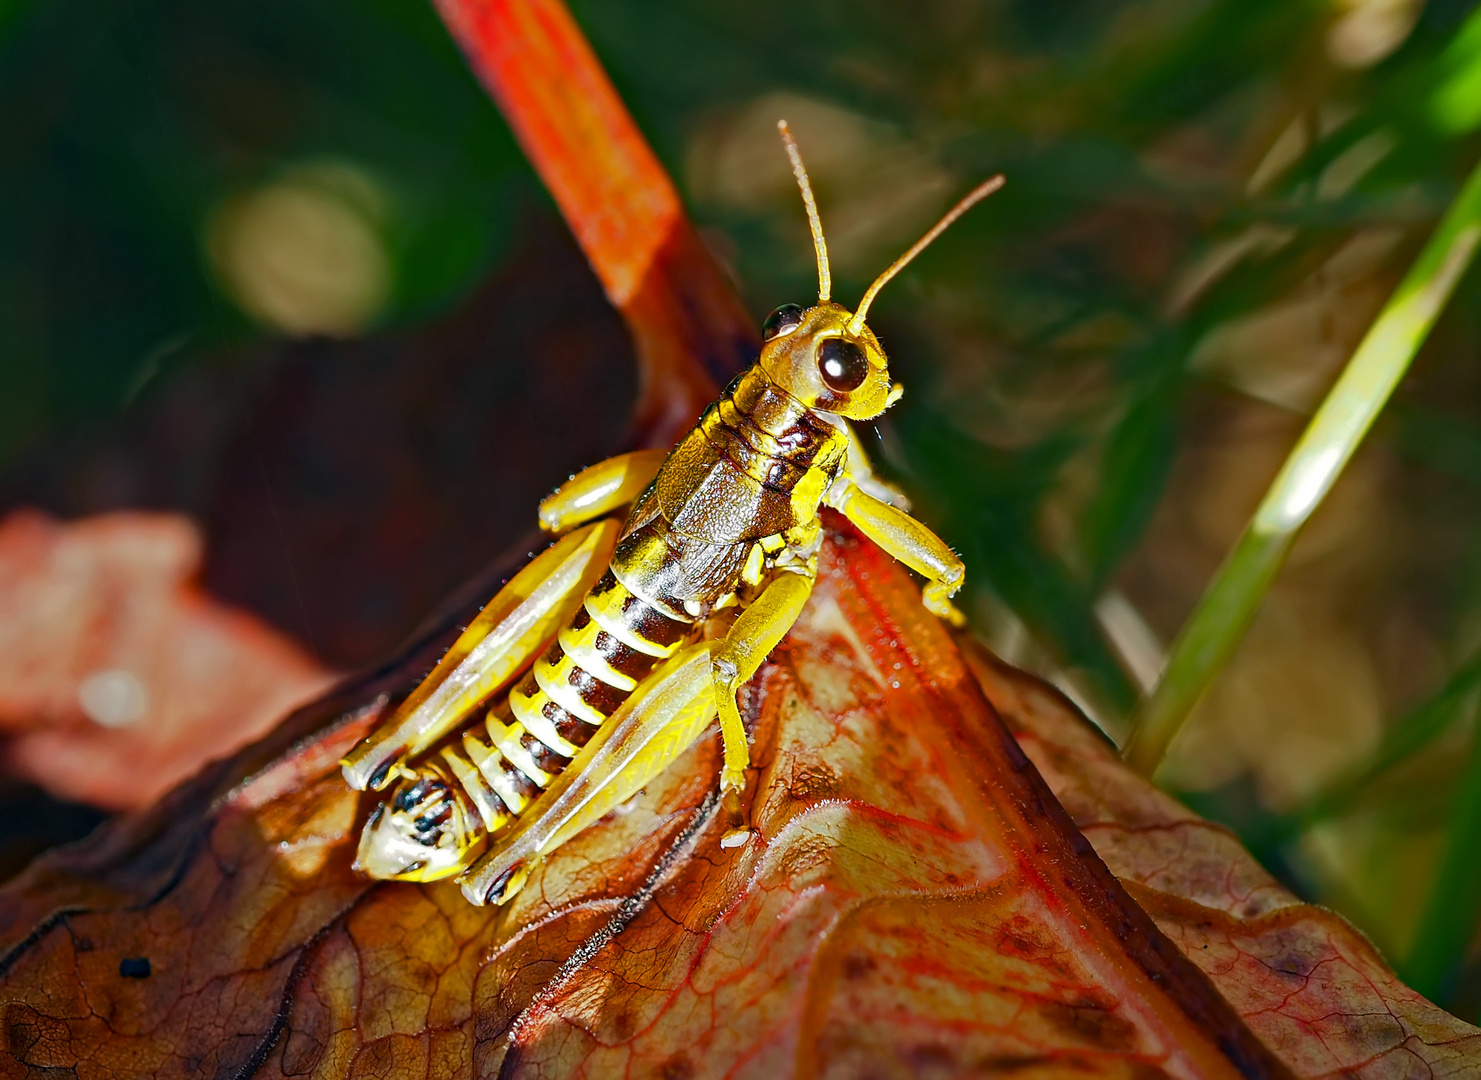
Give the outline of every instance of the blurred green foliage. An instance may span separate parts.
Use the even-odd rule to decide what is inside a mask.
[[[543,196],[492,105],[477,91],[431,8],[396,0],[193,4],[171,0],[121,5],[11,1],[0,25],[0,93],[9,104],[0,117],[0,140],[7,163],[0,181],[0,359],[0,461],[58,428],[96,422],[124,408],[161,366],[218,355],[222,346],[257,332],[222,293],[203,245],[208,219],[223,201],[303,161],[350,161],[374,180],[390,205],[378,228],[392,262],[393,291],[380,323],[422,319],[449,306],[481,280],[505,250],[520,208]]]
[[[1232,658],[1310,517],[1318,510],[1382,412],[1472,264],[1481,236],[1481,168],[1478,164],[1398,286],[1389,297],[1316,410],[1241,535],[1171,647],[1161,678],[1137,709],[1123,744],[1126,763],[1150,778],[1156,772],[1186,721]]]
[[[968,560],[975,623],[1006,656],[1055,677],[1114,734],[1335,374],[1481,154],[1481,14],[1461,0],[1096,0],[1048,5],[1021,0],[935,0],[927,4],[572,0],[575,13],[757,315],[814,289],[810,245],[772,125],[786,115],[812,168],[844,303],[972,180],[1003,170],[1009,186],[963,221],[884,292],[872,318],[909,393],[880,428],[879,456]],[[232,200],[323,161],[349,167],[377,194],[365,218],[387,260],[390,288],[364,329],[423,322],[452,307],[502,263],[521,218],[546,202],[505,130],[422,0],[78,3],[12,0],[0,9],[4,221],[0,225],[0,460],[116,414],[170,372],[241,357],[226,347],[263,334],[211,247],[211,223]],[[1419,956],[1431,991],[1472,1015],[1481,1004],[1475,903],[1433,901],[1436,880],[1462,900],[1476,891],[1449,852],[1475,835],[1478,775],[1466,699],[1481,631],[1481,280],[1469,273],[1366,448],[1298,547],[1245,645],[1174,753],[1172,779],[1198,808],[1233,823],[1298,890],[1345,911],[1400,963]]]

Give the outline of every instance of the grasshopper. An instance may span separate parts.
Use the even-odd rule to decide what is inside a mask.
[[[877,418],[902,395],[865,315],[881,288],[964,212],[1003,184],[1001,175],[978,185],[872,283],[853,312],[834,302],[824,233],[801,155],[784,121],[778,124],[807,212],[819,274],[815,306],[783,305],[764,320],[760,355],[672,450],[630,452],[583,470],[539,505],[540,526],[558,538],[495,596],[394,714],[344,758],[343,773],[352,788],[390,791],[366,822],[355,861],[372,878],[427,881],[458,875],[469,902],[503,904],[516,894],[540,859],[645,787],[718,717],[724,750],[720,788],[728,825],[721,844],[738,847],[750,837],[741,803],[750,754],[736,696],[799,617],[816,579],[823,506],[837,509],[882,548],[924,577],[923,602],[936,615],[960,622],[949,600],[964,583],[965,565],[942,540],[898,506],[889,488],[875,480],[849,422]],[[492,701],[482,718],[454,734]]]

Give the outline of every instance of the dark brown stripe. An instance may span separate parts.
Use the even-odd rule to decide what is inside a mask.
[[[640,681],[653,669],[655,658],[631,648],[604,630],[598,630],[593,643],[596,652],[616,671],[630,678]]]
[[[582,700],[608,717],[614,709],[624,701],[630,692],[611,686],[572,661],[567,677],[568,683],[575,688]],[[544,660],[554,667],[566,659],[566,654],[557,640],[552,643],[545,655]]]
[[[613,687],[590,674],[578,666],[573,666],[569,671],[567,682],[576,690],[582,701],[599,712],[605,717],[610,715],[626,700],[630,692]]]
[[[678,642],[691,630],[689,624],[667,617],[624,588],[609,569],[592,589],[592,596],[602,596],[620,589],[624,594],[623,604],[619,614],[622,624],[640,637],[657,645],[669,645]],[[580,628],[573,619],[573,626]]]
[[[547,746],[527,731],[520,736],[520,744],[530,755],[536,765],[546,772],[557,776],[571,760]]]
[[[512,819],[514,814],[501,797],[489,784],[480,771],[475,766],[468,781],[478,785],[483,796],[491,805],[496,815],[502,814]],[[477,799],[471,809],[474,816],[481,819],[482,815],[481,811],[477,809]],[[466,792],[467,786],[466,782],[463,786]],[[472,793],[468,792],[470,799],[472,799]]]
[[[600,596],[612,592],[620,587],[610,566],[590,592],[594,596]]]
[[[505,774],[510,778],[511,784],[517,792],[527,800],[532,800],[540,794],[542,789],[514,765],[500,755],[500,765]]]
[[[686,624],[670,618],[630,593],[624,603],[621,614],[625,626],[644,639],[657,645],[668,646],[676,643],[684,638],[691,628]]]
[[[548,698],[541,711],[553,724],[557,733],[568,742],[582,748],[596,731],[596,727],[570,713]]]

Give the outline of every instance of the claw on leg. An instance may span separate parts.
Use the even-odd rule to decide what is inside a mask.
[[[963,612],[950,602],[950,597],[960,586],[960,576],[954,581],[931,581],[922,589],[922,597],[924,605],[929,611],[946,621],[950,625],[957,628],[965,627],[967,623],[966,617]]]
[[[743,846],[750,838],[752,830],[748,824],[742,797],[742,788],[726,787],[722,781],[721,810],[724,829],[720,842],[721,847],[727,849]]]
[[[927,609],[957,627],[965,625],[965,616],[948,601],[961,588],[965,578],[965,566],[948,545],[922,524],[901,510],[870,495],[846,476],[828,493],[829,504],[840,511],[867,536],[889,554],[927,579],[921,598]]]

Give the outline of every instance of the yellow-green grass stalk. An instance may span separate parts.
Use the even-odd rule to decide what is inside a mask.
[[[1330,490],[1392,394],[1474,256],[1481,233],[1481,165],[1477,166],[1409,271],[1378,316],[1311,421],[1236,544],[1175,641],[1161,680],[1136,711],[1124,750],[1127,761],[1142,774],[1152,776],[1185,721],[1234,652],[1303,525]]]

